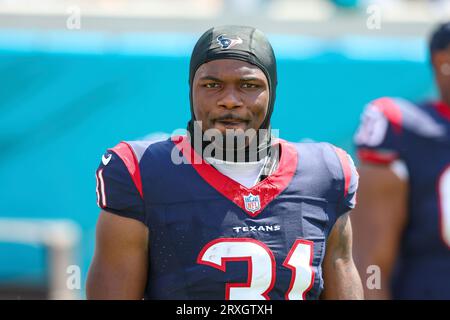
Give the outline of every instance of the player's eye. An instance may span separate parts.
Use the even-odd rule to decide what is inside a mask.
[[[253,89],[254,88],[258,88],[259,86],[259,85],[252,83],[243,83],[242,86],[244,88],[249,88]]]
[[[205,88],[217,88],[221,85],[219,83],[215,83],[216,82],[212,83],[207,83],[203,85]]]

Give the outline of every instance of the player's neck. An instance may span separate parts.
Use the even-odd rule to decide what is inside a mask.
[[[270,129],[258,131],[258,134],[252,139],[256,139],[256,148],[253,140],[244,148],[227,148],[228,145],[237,146],[236,140],[230,142],[229,144],[224,137],[220,143],[216,145],[216,143],[204,138],[204,134],[201,127],[199,127],[198,123],[191,120],[189,121],[187,129],[190,136],[191,145],[197,153],[203,157],[211,157],[218,160],[236,162],[249,162],[258,161],[265,158],[266,156],[270,156],[272,149],[272,138]],[[201,142],[196,144],[196,139],[197,139]]]

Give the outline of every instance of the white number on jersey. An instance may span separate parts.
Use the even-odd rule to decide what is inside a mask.
[[[439,203],[441,236],[445,244],[450,248],[450,166],[448,166],[442,173],[439,178],[438,183],[438,195]]]
[[[208,243],[201,251],[196,262],[207,265],[225,272],[226,270],[226,263],[234,261],[248,261],[248,276],[247,283],[227,283],[225,290],[225,298],[228,300],[269,300],[268,294],[275,284],[276,274],[276,264],[274,256],[271,250],[263,243],[257,240],[250,238],[220,238]],[[314,279],[314,273],[312,269],[313,242],[305,240],[297,240],[294,244],[283,264],[287,268],[291,269],[292,273],[291,283],[288,291],[285,295],[286,299],[296,299],[303,300],[307,292],[311,289]]]
[[[389,123],[384,114],[374,106],[369,106],[363,114],[361,124],[355,136],[355,143],[359,145],[366,145],[370,147],[377,147],[382,143],[385,138],[387,131]]]

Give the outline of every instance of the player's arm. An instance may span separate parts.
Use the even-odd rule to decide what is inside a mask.
[[[328,299],[351,300],[364,299],[362,286],[360,278],[352,257],[352,227],[349,212],[339,217],[332,229],[327,241],[327,246],[323,264],[324,289],[320,299]]]
[[[365,296],[369,299],[390,299],[389,285],[393,268],[397,255],[402,232],[407,220],[407,182],[401,179],[391,170],[389,165],[377,165],[364,163],[359,167],[360,179],[358,203],[353,216],[353,221],[355,233],[355,259],[363,281],[367,283],[367,277],[373,274],[367,274],[367,267],[372,266],[378,266],[381,273],[380,289],[374,288],[370,289],[365,285]]]
[[[405,144],[404,139],[407,128],[406,125],[408,113],[403,112],[408,108],[408,104],[403,99],[384,97],[369,103],[362,116],[360,126],[355,136],[355,142],[361,163],[359,170],[360,176],[360,182],[358,203],[353,216],[355,235],[355,261],[359,270],[364,283],[366,298],[371,299],[388,299],[392,296],[389,291],[391,276],[397,255],[402,234],[407,218],[407,197],[408,191],[407,166],[401,159]],[[381,289],[373,289],[372,285],[377,285],[377,275],[381,282]],[[371,268],[367,271],[368,266],[376,266]],[[376,274],[379,269],[380,275]]]
[[[138,162],[134,152],[127,143],[119,143],[116,147],[109,149],[103,157],[99,167],[96,172],[97,188],[97,201],[101,210],[96,229],[96,243],[94,257],[90,267],[86,287],[86,295],[88,299],[142,299],[147,281],[148,251],[148,229],[146,225],[145,206],[143,199],[142,188],[139,174],[139,166],[134,165]]]
[[[97,224],[95,255],[89,271],[86,288],[86,294],[88,299],[143,299],[145,287],[147,280],[148,250],[148,230],[146,226],[139,221],[102,211]]]

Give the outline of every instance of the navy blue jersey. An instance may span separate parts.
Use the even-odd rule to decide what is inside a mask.
[[[147,299],[317,299],[324,287],[321,267],[326,248],[326,240],[337,218],[354,207],[358,177],[351,158],[342,150],[325,143],[312,143],[292,144],[279,139],[274,143],[280,147],[280,157],[277,170],[250,189],[222,174],[195,153],[186,137],[175,137],[171,139],[154,143],[144,142],[123,142],[106,152],[97,171],[99,206],[106,211],[141,221],[149,228],[149,257],[148,280],[145,293]]]
[[[361,127],[355,137],[360,159],[366,162],[388,164],[398,159],[404,162],[408,171],[409,193],[409,207],[408,221],[402,237],[398,261],[393,282],[393,297],[399,299],[450,299],[450,107],[440,102],[415,105],[403,99],[381,98],[370,103],[363,114]]]

